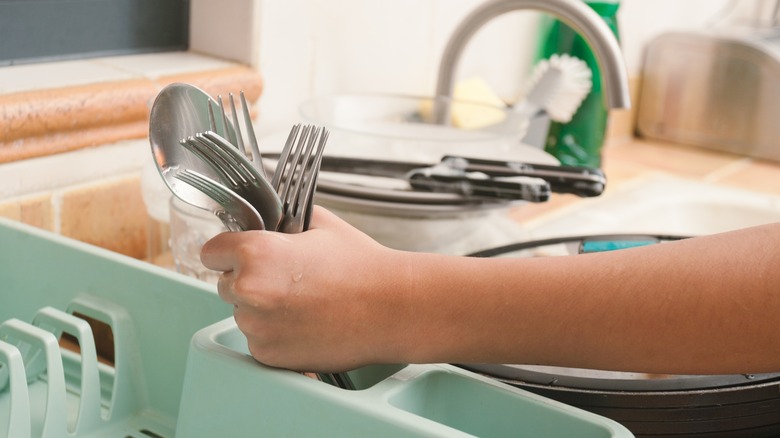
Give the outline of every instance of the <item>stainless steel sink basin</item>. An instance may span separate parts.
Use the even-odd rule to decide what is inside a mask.
[[[645,374],[522,365],[495,365],[477,364],[463,366],[535,393],[608,417],[622,424],[638,437],[662,436],[776,437],[780,431],[777,387],[780,373],[758,375],[746,374],[694,376]],[[537,257],[576,254],[579,242],[572,247],[556,241],[568,236],[634,234],[695,236],[715,233],[780,221],[780,196],[667,177],[662,175],[654,175],[627,184],[601,197],[584,200],[524,224],[529,244],[543,240],[557,242],[545,247],[529,247],[509,256]],[[490,255],[505,256],[497,251]]]
[[[632,183],[616,192],[597,198],[580,202],[574,207],[562,210],[525,224],[530,237],[534,239],[572,235],[615,233],[638,233],[687,235],[691,236],[710,234],[780,221],[780,196],[773,195],[723,186],[661,176],[657,176]]]

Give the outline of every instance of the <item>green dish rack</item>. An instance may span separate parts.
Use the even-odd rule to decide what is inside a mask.
[[[290,371],[265,367],[249,357],[245,339],[232,321],[232,307],[220,301],[212,285],[61,236],[0,218],[0,437],[24,438],[79,437],[162,438],[277,436],[470,436],[629,437],[631,432],[614,421],[524,391],[450,365],[374,365],[349,372],[357,390],[344,390]]]

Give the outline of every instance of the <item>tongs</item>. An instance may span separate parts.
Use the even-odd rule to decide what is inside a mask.
[[[520,180],[508,178],[493,178],[482,172],[459,169],[443,162],[436,165],[416,168],[408,172],[403,176],[414,190],[442,193],[452,193],[471,198],[485,198],[515,200],[523,200],[531,202],[544,202],[549,199],[551,190],[550,184],[541,178],[524,178]]]
[[[545,202],[549,197],[550,192],[573,194],[582,197],[594,197],[603,193],[606,183],[606,177],[602,170],[588,167],[547,165],[514,161],[506,161],[447,155],[438,163],[433,164],[427,163],[330,156],[323,156],[322,167],[323,171],[395,178],[407,180],[414,189],[438,192],[457,193],[467,196],[475,196],[508,199],[520,199],[532,202]]]
[[[602,195],[606,185],[606,177],[602,169],[579,166],[571,166],[536,164],[514,161],[505,161],[463,157],[457,156],[446,156],[442,158],[442,163],[447,163],[452,167],[468,172],[481,172],[493,177],[508,177],[523,176],[540,178],[548,182],[553,192],[573,194],[582,197],[592,197]]]

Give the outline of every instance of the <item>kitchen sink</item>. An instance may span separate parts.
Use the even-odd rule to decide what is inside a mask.
[[[599,198],[588,199],[571,206],[525,223],[524,227],[531,239],[578,235],[624,233],[677,235],[690,236],[711,234],[780,221],[780,196],[713,184],[657,175],[630,183]]]
[[[777,436],[780,429],[776,401],[778,374],[751,374],[687,376],[648,374],[523,365],[470,364],[466,368],[513,384],[519,387],[608,417],[627,427],[637,436]],[[480,256],[521,257],[560,256],[576,254],[584,248],[582,236],[618,234],[648,234],[654,236],[691,236],[711,234],[780,221],[780,196],[709,183],[676,178],[654,173],[609,190],[604,196],[579,201],[523,224],[527,240],[483,252]],[[650,242],[654,240],[641,238],[638,242]],[[624,236],[629,244],[632,238]]]

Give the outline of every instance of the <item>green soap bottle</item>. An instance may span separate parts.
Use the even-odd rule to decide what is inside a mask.
[[[571,28],[558,20],[545,17],[541,26],[542,34],[541,45],[538,51],[537,59],[546,59],[556,53],[567,54],[584,60],[592,72],[593,80],[592,90],[588,95],[572,118],[568,123],[551,122],[544,150],[553,155],[564,165],[575,165],[601,168],[601,150],[606,134],[608,111],[604,102],[604,95],[600,73],[595,56],[583,38]],[[587,4],[603,18],[615,35],[619,38],[617,19],[616,15],[619,7],[619,1],[595,1],[585,0]]]

